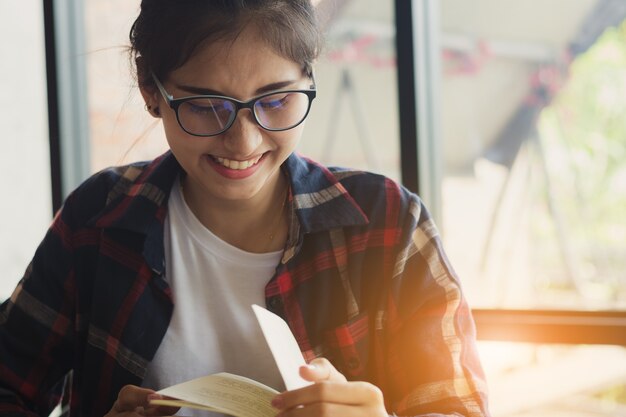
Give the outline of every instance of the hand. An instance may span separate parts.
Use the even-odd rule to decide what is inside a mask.
[[[329,361],[323,358],[314,359],[309,365],[300,368],[300,375],[305,379],[315,384],[296,390],[284,392],[276,396],[272,402],[273,406],[280,410],[276,417],[329,417],[333,416],[346,417],[388,417],[384,404],[383,395],[379,388],[367,382],[348,382],[343,374],[337,371]]]
[[[152,416],[170,416],[176,413],[180,409],[175,407],[151,406],[149,403],[151,399],[162,398],[153,390],[131,385],[127,385],[120,390],[118,397],[111,410],[105,417],[129,417]]]

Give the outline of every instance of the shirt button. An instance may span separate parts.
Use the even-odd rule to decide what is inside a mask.
[[[347,365],[350,370],[354,370],[358,368],[360,365],[360,363],[359,359],[355,357],[352,357],[348,360]]]

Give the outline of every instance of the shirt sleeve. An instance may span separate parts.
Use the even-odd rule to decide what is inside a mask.
[[[387,315],[388,343],[387,368],[389,389],[385,394],[390,410],[398,415],[488,417],[484,377],[475,345],[475,326],[458,279],[443,251],[441,240],[434,222],[417,196],[411,195],[408,214],[405,218],[399,253],[396,259],[388,300]]]
[[[19,416],[48,415],[58,402],[64,379],[70,370],[73,356],[75,312],[74,278],[71,233],[66,220],[68,209],[58,213],[25,273],[10,298],[0,306],[0,416]]]

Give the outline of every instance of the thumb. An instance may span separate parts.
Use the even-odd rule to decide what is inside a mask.
[[[307,365],[300,367],[300,375],[306,380],[313,382],[331,381],[334,382],[346,382],[347,380],[344,375],[339,372],[331,363],[331,362],[324,358],[315,358]]]

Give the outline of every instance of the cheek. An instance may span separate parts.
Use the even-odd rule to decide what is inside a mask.
[[[290,130],[282,132],[276,132],[275,134],[274,141],[283,152],[290,154],[297,146],[302,136],[304,124],[302,124]]]
[[[175,114],[164,114],[162,117],[163,129],[169,146],[175,153],[193,149],[195,143],[199,141],[192,140],[196,138],[186,133],[178,124]]]
[[[172,153],[185,170],[190,170],[193,166],[197,164],[198,156],[204,152],[199,148],[200,142],[193,139],[198,139],[199,138],[191,137],[179,128],[175,128],[165,127],[165,133],[167,142]]]
[[[181,151],[186,147],[185,142],[182,137],[184,133],[179,130],[181,129],[176,129],[164,123],[164,130],[167,142],[169,146],[175,153]]]
[[[175,115],[169,108],[166,112],[162,112],[161,118],[163,126],[164,131],[169,143],[170,138],[184,133],[179,126]]]

